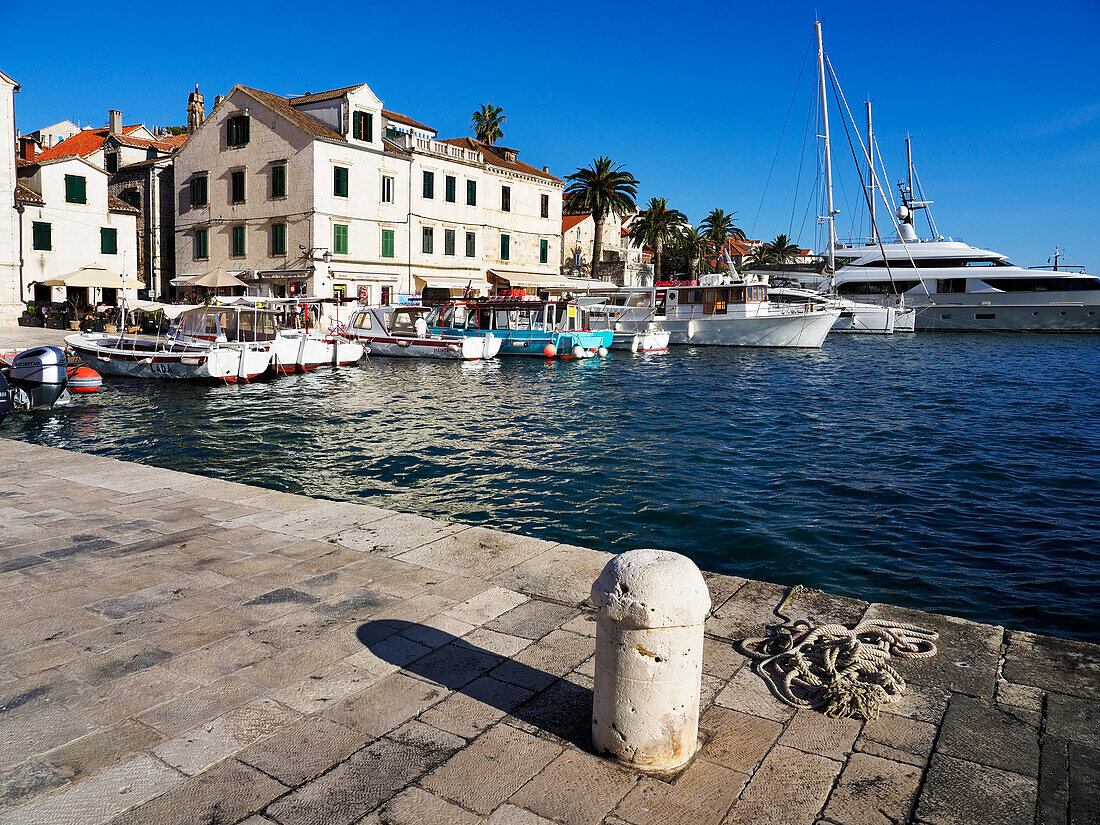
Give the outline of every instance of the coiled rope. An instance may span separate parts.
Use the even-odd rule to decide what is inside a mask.
[[[786,622],[770,629],[768,637],[742,639],[738,644],[743,653],[753,659],[752,669],[763,678],[775,696],[792,707],[812,707],[831,717],[848,717],[869,720],[877,718],[881,706],[899,701],[907,692],[905,681],[889,662],[892,657],[915,659],[930,658],[936,654],[936,632],[911,624],[878,620],[863,621],[851,628],[838,624],[813,625],[803,620],[793,622],[781,612],[788,600],[803,587],[797,586],[790,590],[774,612]]]

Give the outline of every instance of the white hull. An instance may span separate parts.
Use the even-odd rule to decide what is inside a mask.
[[[906,294],[908,316],[914,325],[907,331],[968,331],[1013,332],[1039,331],[1046,332],[1100,332],[1100,291],[1031,293],[1019,292],[1010,293],[998,292]],[[894,329],[901,330],[900,318]],[[884,296],[882,300],[893,300],[893,296]],[[864,300],[875,300],[871,295]]]
[[[642,352],[658,352],[667,350],[670,342],[670,332],[666,330],[653,330],[642,332],[615,332],[610,349],[619,351]]]
[[[266,346],[221,345],[208,348],[193,347],[184,348],[123,339],[111,336],[87,335],[71,335],[64,340],[94,369],[102,374],[146,378],[194,380],[222,380],[227,381],[250,380],[266,373],[271,361],[271,350]]]
[[[780,348],[820,348],[825,338],[840,314],[839,310],[826,309],[809,312],[785,314],[766,314],[750,317],[725,317],[705,316],[692,319],[666,319],[661,322],[671,333],[670,343],[676,344]],[[694,334],[689,337],[689,323]]]
[[[896,310],[892,307],[850,302],[842,302],[842,314],[833,325],[832,332],[855,334],[893,334],[896,328]]]
[[[320,337],[312,334],[291,331],[279,333],[274,342],[274,351],[273,364],[276,370],[281,373],[307,372],[322,366],[351,364],[360,360],[366,348],[360,343]]]
[[[371,355],[392,357],[429,358],[451,360],[480,360],[494,358],[500,349],[501,339],[495,336],[481,336],[459,339],[436,337],[417,338],[413,337],[376,337],[356,336],[354,330],[348,329],[349,337],[355,337],[364,344]]]

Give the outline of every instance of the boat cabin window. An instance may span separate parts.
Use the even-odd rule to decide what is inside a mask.
[[[912,259],[908,257],[896,259],[890,259],[889,264],[890,268],[911,269],[915,267],[921,269],[936,268],[979,267],[1012,266],[1010,262],[1003,259],[981,258],[920,258]],[[861,267],[882,267],[886,265],[882,258],[862,264],[855,264]]]
[[[235,337],[226,332],[230,340],[237,340],[249,342],[265,341],[274,340],[276,333],[275,320],[272,314],[266,312],[250,311],[243,311],[238,313],[231,313],[230,324],[236,323],[236,333]]]
[[[702,290],[688,290],[686,294],[686,299],[682,300],[681,303],[703,303],[703,299]]]
[[[1048,277],[1000,278],[983,278],[982,282],[993,288],[1004,292],[1079,291],[1100,290],[1100,279],[1093,277]]]
[[[428,307],[418,308],[414,309],[402,309],[394,311],[389,326],[392,333],[400,332],[411,333],[415,333],[415,325],[416,319],[430,311]]]
[[[960,294],[966,292],[966,278],[952,278],[944,279],[942,278],[937,280],[937,293],[942,294]]]
[[[353,322],[353,328],[357,329],[366,330],[372,329],[373,323],[372,316],[369,311],[361,311],[356,316]]]
[[[838,292],[842,295],[887,295],[904,293],[918,286],[920,282],[916,280],[896,280],[892,282],[888,281],[852,282],[846,282],[838,284]]]
[[[479,328],[480,313],[477,307],[462,304],[458,305],[448,305],[443,311],[443,327],[453,328],[473,330]]]

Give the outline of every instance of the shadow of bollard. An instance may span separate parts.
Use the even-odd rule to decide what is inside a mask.
[[[367,621],[356,629],[356,636],[366,649],[383,661],[396,665],[405,672],[435,683],[507,715],[530,727],[567,741],[591,753],[592,690],[556,674],[539,669],[485,649],[436,628],[406,621]],[[432,649],[426,653],[409,653],[411,646],[408,642]]]

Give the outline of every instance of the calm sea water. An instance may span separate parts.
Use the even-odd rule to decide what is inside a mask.
[[[0,431],[6,436],[284,490],[378,505],[612,551],[652,546],[685,552],[706,569],[960,615],[977,620],[1100,641],[1100,507],[1100,337],[920,334],[884,339],[830,336],[821,352],[677,348],[664,354],[565,363],[523,358],[466,365],[377,358],[359,367],[236,387],[109,379],[99,394],[57,411],[11,415]]]

